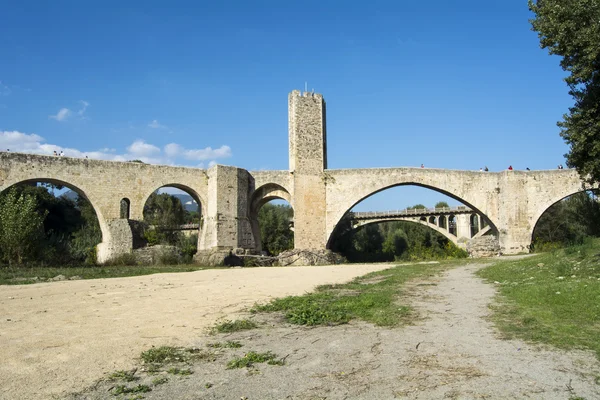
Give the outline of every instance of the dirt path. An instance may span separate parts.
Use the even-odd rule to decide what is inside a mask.
[[[192,366],[193,374],[185,377],[162,374],[169,382],[158,386],[152,385],[151,380],[157,378],[139,373],[142,382],[153,386],[152,392],[144,393],[144,399],[303,399],[389,399],[396,398],[419,399],[567,399],[580,396],[588,400],[600,398],[600,385],[594,381],[600,376],[600,364],[591,352],[567,352],[549,349],[516,341],[498,340],[496,331],[486,319],[489,312],[488,306],[495,292],[493,287],[482,282],[472,273],[482,265],[471,265],[447,271],[444,275],[425,281],[412,283],[404,300],[411,301],[423,317],[413,326],[393,329],[379,328],[363,323],[354,323],[333,327],[305,328],[292,326],[271,315],[263,316],[263,328],[251,331],[200,339],[195,345],[205,350],[207,342],[239,340],[244,348],[220,350],[215,361],[201,362]],[[272,351],[285,358],[286,366],[256,364],[253,368],[225,369],[226,362],[249,351]],[[79,399],[112,399],[110,388],[114,383],[101,382],[98,386],[72,398]]]
[[[153,345],[186,345],[204,334],[206,328],[222,317],[231,317],[254,302],[309,291],[318,284],[343,282],[372,271],[389,268],[385,265],[358,265],[352,266],[264,268],[206,270],[189,273],[163,274],[136,277],[58,282],[18,286],[0,286],[0,400],[64,398],[65,393],[76,391],[91,384],[107,372],[131,367],[139,354]]]

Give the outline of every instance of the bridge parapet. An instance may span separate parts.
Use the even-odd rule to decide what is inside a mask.
[[[385,218],[394,218],[404,216],[432,216],[456,214],[464,214],[475,213],[475,211],[466,206],[459,206],[455,207],[425,208],[409,209],[389,211],[365,212],[352,212],[352,218],[358,220],[362,219]]]

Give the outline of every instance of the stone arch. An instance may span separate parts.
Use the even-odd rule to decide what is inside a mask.
[[[367,198],[391,188],[401,186],[417,186],[432,190],[443,194],[458,201],[467,206],[480,215],[485,215],[481,210],[470,202],[444,189],[419,182],[412,181],[397,183],[389,185],[383,186],[372,191],[370,193],[357,195],[358,199],[357,200],[351,199],[344,199],[344,202],[351,204],[336,220],[332,228],[327,230],[327,248],[330,248],[333,239],[336,233],[336,229],[337,225],[348,212],[355,206]],[[441,228],[448,229],[447,218],[443,215],[438,218],[438,226]],[[494,223],[490,219],[486,217],[489,224],[493,230],[498,231]],[[329,219],[334,213],[328,214]],[[445,222],[444,226],[441,225]]]
[[[120,202],[120,218],[123,219],[129,219],[130,217],[130,200],[127,198],[122,198]]]
[[[430,223],[421,219],[417,219],[397,218],[398,219],[390,218],[382,219],[370,221],[359,225],[353,226],[352,230],[356,230],[365,226],[378,223],[398,221],[407,222],[423,225],[440,234],[456,245],[460,247],[460,244],[457,237],[453,235],[447,230],[441,228],[434,224],[430,224]]]
[[[88,201],[96,214],[100,228],[102,237],[102,241],[98,246],[98,261],[101,262],[105,261],[103,257],[102,247],[110,243],[111,236],[105,219],[100,209],[97,205],[97,201],[77,185],[59,179],[51,178],[30,178],[14,182],[0,189],[0,193],[10,189],[14,186],[21,184],[35,184],[39,182],[46,183],[50,183],[59,186],[64,186],[74,191]]]
[[[192,197],[192,198],[198,205],[198,213],[200,218],[200,222],[198,230],[197,250],[201,249],[201,244],[203,237],[204,222],[203,218],[206,205],[206,203],[201,195],[197,191],[186,185],[177,183],[167,183],[157,187],[156,187],[151,191],[145,193],[141,202],[136,206],[138,207],[136,215],[138,215],[143,219],[143,211],[146,204],[151,195],[156,192],[162,188],[168,187],[172,187],[183,191]]]
[[[187,185],[175,183],[166,183],[147,192],[143,195],[140,204],[136,205],[137,211],[136,215],[143,216],[143,210],[146,203],[151,195],[160,189],[166,187],[172,187],[183,191],[190,195],[193,199],[198,204],[199,208],[199,214],[202,216],[204,213],[205,208],[207,204],[206,201],[201,194]]]
[[[448,230],[451,235],[457,236],[457,222],[456,217],[454,214],[450,214],[448,217]]]
[[[475,214],[471,214],[469,217],[470,228],[471,232],[471,237],[473,237],[481,230],[480,221],[479,215]]]
[[[531,223],[532,228],[530,234],[530,241],[534,240],[533,239],[533,235],[542,216],[547,210],[556,204],[565,199],[576,194],[584,192],[591,191],[598,193],[600,193],[598,187],[582,187],[581,190],[576,191],[572,191],[571,193],[564,195],[564,193],[559,196],[563,196],[559,198],[557,196],[554,198],[552,203],[546,203],[543,207],[538,209],[537,212],[532,219],[532,225]]]
[[[261,186],[254,191],[251,198],[250,209],[251,214],[258,211],[264,204],[272,200],[279,199],[285,200],[293,207],[292,197],[286,188],[280,185],[275,183],[268,183]]]
[[[434,224],[438,223],[436,221],[436,217],[434,216],[430,216],[429,219],[428,223],[429,222],[430,224]]]
[[[293,210],[292,197],[286,188],[276,183],[267,183],[256,189],[251,196],[249,213],[252,231],[254,239],[255,251],[260,252],[262,251],[262,245],[260,231],[260,227],[258,221],[258,214],[262,206],[270,201],[278,199],[287,201]]]

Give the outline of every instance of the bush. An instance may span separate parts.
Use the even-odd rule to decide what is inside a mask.
[[[137,260],[134,254],[132,253],[125,253],[120,255],[113,258],[104,264],[107,264],[105,265],[120,266],[130,266],[137,265]]]

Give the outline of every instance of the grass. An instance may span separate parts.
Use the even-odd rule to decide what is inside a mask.
[[[160,365],[171,363],[185,363],[199,360],[212,361],[216,360],[216,355],[210,352],[201,350],[197,348],[186,348],[167,346],[163,346],[159,347],[154,347],[141,353],[140,357],[143,362],[153,367],[151,372],[157,372]]]
[[[284,365],[284,361],[281,359],[277,359],[277,355],[271,352],[259,353],[251,351],[247,353],[242,357],[237,357],[229,361],[227,365],[227,369],[231,369],[249,367],[256,363],[262,363],[266,362],[270,365]]]
[[[233,321],[227,320],[219,324],[215,324],[210,330],[211,334],[222,333],[229,333],[253,329],[259,327],[255,322],[245,319],[242,320],[237,320]]]
[[[534,342],[550,344],[562,349],[587,349],[595,351],[600,359],[600,239],[588,240],[584,245],[570,247],[537,256],[515,261],[500,262],[478,272],[481,277],[496,284],[500,293],[497,304],[493,306],[493,319],[496,325],[507,338],[519,338]]]
[[[130,382],[134,381],[139,380],[139,377],[134,376],[135,372],[136,371],[128,371],[120,370],[113,373],[108,376],[108,380],[113,381],[121,381]]]
[[[152,391],[152,390],[149,386],[140,384],[134,387],[128,387],[124,385],[119,385],[114,387],[113,395],[116,396],[121,394],[140,393],[146,393]]]
[[[64,276],[68,279],[75,276],[79,279],[91,279],[121,277],[138,276],[158,273],[189,272],[205,269],[214,268],[212,267],[206,267],[190,264],[191,265],[137,266],[92,266],[70,267],[0,267],[0,285],[28,284],[42,282],[60,275]]]
[[[458,263],[466,263],[465,259],[434,264],[421,264],[397,266],[383,271],[374,272],[357,278],[346,284],[324,285],[317,287],[315,291],[301,296],[291,296],[274,300],[264,305],[256,305],[250,312],[282,312],[288,322],[300,325],[333,325],[346,323],[353,319],[360,319],[381,326],[395,326],[410,319],[411,309],[407,306],[399,303],[399,299],[403,292],[402,285],[412,279],[436,275],[442,270]]]
[[[166,377],[157,377],[152,380],[152,384],[155,386],[158,386],[167,383],[169,379]]]
[[[240,348],[243,346],[240,342],[236,341],[229,341],[224,342],[209,343],[208,342],[207,347],[212,348]]]
[[[188,368],[184,369],[173,367],[166,371],[169,373],[175,375],[188,376],[194,373],[193,372],[192,370]]]

